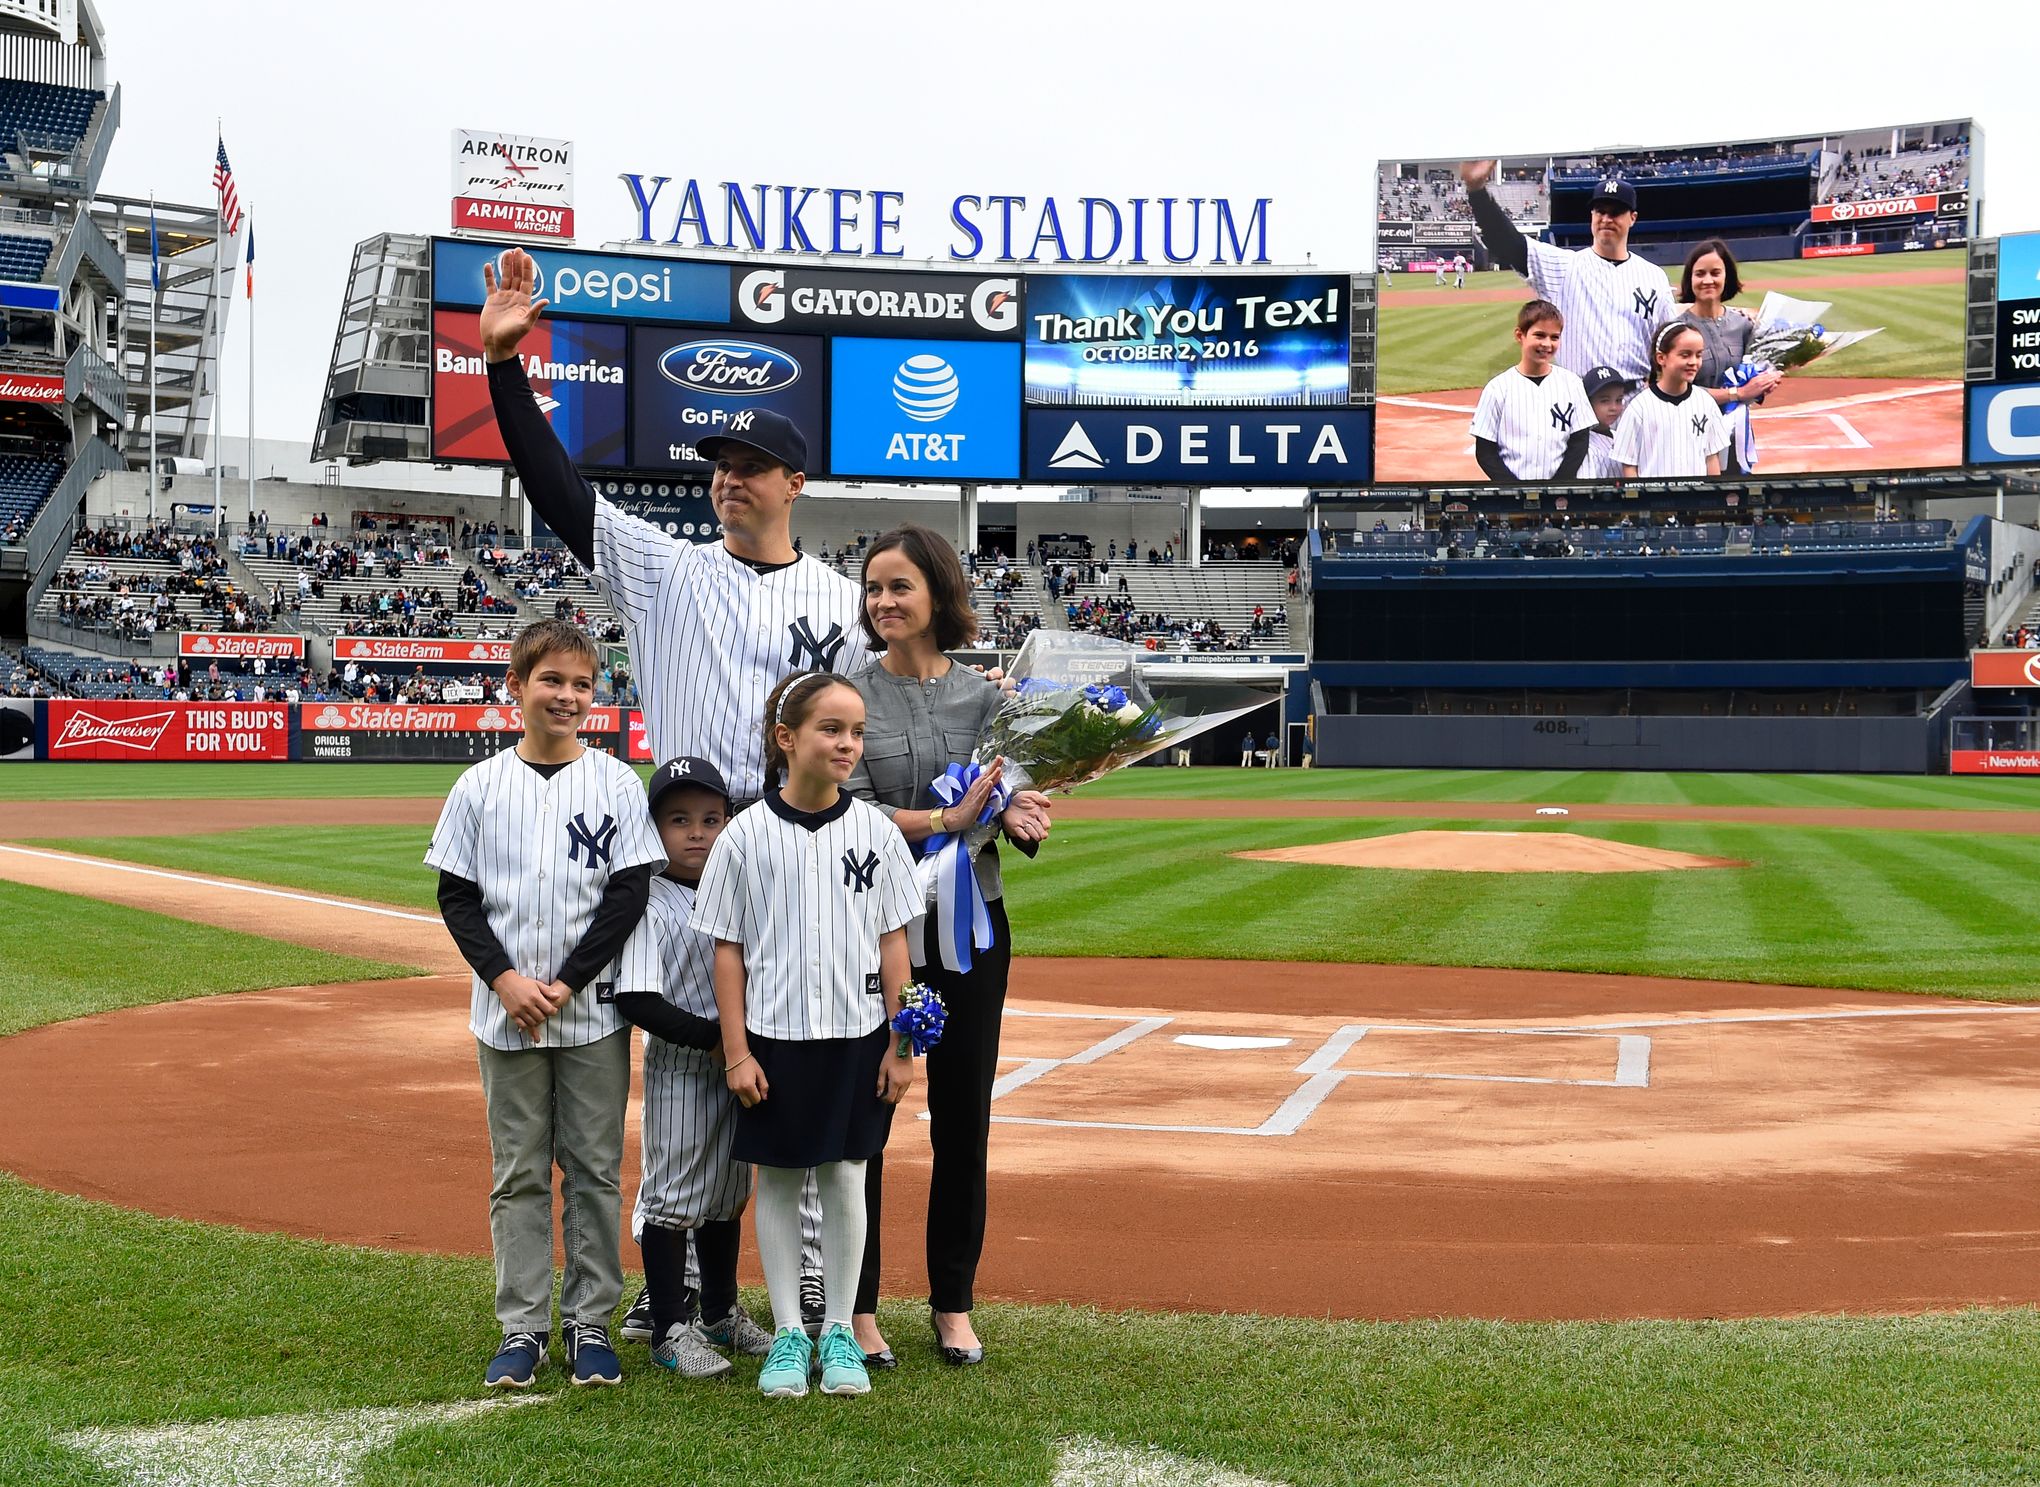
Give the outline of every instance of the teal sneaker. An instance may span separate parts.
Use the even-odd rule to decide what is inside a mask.
[[[800,1397],[806,1395],[815,1346],[800,1328],[787,1328],[777,1332],[759,1377],[759,1389],[766,1397]]]
[[[825,1326],[818,1347],[821,1370],[821,1392],[831,1395],[861,1395],[869,1392],[871,1386],[862,1348],[849,1328],[839,1323]]]

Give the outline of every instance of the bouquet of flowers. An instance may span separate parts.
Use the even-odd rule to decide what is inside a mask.
[[[898,1052],[922,1057],[940,1041],[946,1024],[946,1006],[940,994],[924,984],[914,983],[902,988],[899,1011],[892,1016],[890,1027],[898,1036]]]
[[[1756,328],[1741,362],[1723,372],[1723,384],[1735,390],[1745,386],[1767,370],[1790,372],[1880,332],[1881,328],[1847,332],[1826,330],[1820,319],[1831,309],[1831,302],[1816,302],[1768,291],[1756,315]],[[1730,420],[1740,462],[1745,470],[1755,470],[1756,450],[1744,400],[1732,399],[1722,409]],[[1750,401],[1761,404],[1762,396]]]

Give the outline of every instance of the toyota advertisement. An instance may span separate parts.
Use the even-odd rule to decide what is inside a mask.
[[[539,406],[575,463],[586,468],[620,467],[624,463],[626,399],[625,334],[624,327],[546,317],[523,339],[518,353]],[[434,311],[432,382],[433,456],[441,462],[506,462],[508,457],[494,414],[479,333],[479,314],[467,311]]]
[[[712,434],[741,435],[751,412],[763,409],[789,416],[808,438],[810,472],[827,469],[822,447],[823,415],[827,386],[821,337],[697,330],[681,327],[634,327],[631,334],[632,433],[629,464],[638,470],[698,469],[707,463],[694,448],[697,441]]]
[[[1012,343],[842,339],[833,343],[830,388],[830,467],[837,475],[892,479],[1013,481],[1019,478],[1019,408],[1020,346]]]
[[[1026,296],[1025,399],[1030,406],[1281,407],[1337,407],[1350,403],[1350,279],[1345,276],[1142,276],[1065,274],[1030,276]]]

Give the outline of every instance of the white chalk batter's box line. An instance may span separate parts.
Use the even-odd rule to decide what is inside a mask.
[[[1323,1102],[1348,1078],[1421,1079],[1465,1082],[1622,1088],[1648,1088],[1651,1041],[1648,1035],[1582,1029],[1476,1028],[1432,1025],[1348,1024],[1335,1030],[1295,1068],[1305,1081],[1258,1125],[1252,1127],[1070,1119],[992,1114],[993,1122],[1065,1128],[1265,1137],[1294,1135]],[[1371,1032],[1410,1032],[1469,1036],[1590,1038],[1615,1044],[1613,1077],[1606,1079],[1568,1079],[1540,1076],[1430,1072],[1338,1067],[1341,1060]],[[1019,1066],[1001,1075],[991,1088],[994,1102],[1062,1067],[1095,1063],[1175,1023],[1174,1017],[1122,1018],[1114,1015],[1041,1012],[1008,1007],[1005,1017],[1082,1021],[1123,1022],[1127,1025],[1069,1057],[1020,1059]]]

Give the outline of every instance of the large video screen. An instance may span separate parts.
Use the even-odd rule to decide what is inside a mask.
[[[1375,476],[1379,481],[1482,484],[1631,478],[1647,480],[1929,468],[1962,463],[1965,246],[1973,227],[1981,138],[1959,119],[1771,141],[1499,157],[1485,161],[1397,160],[1377,164],[1378,361]],[[1557,307],[1527,329],[1518,323],[1536,298]]]

